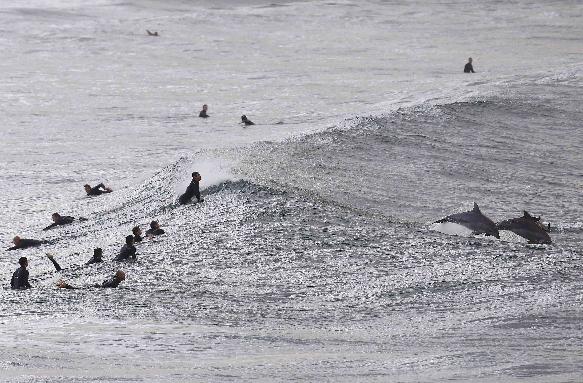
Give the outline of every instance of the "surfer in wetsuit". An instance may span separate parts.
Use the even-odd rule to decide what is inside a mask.
[[[134,243],[138,243],[142,241],[142,232],[139,226],[135,226],[132,230],[132,232],[134,236]]]
[[[103,261],[102,258],[102,249],[100,248],[95,248],[94,251],[93,256],[89,261],[84,264],[86,265],[90,265],[96,263],[100,263]],[[54,254],[46,253],[47,257],[53,264],[57,272],[61,272],[62,268],[54,258]]]
[[[105,193],[111,193],[112,189],[108,187],[107,187],[102,183],[101,183],[94,187],[92,187],[85,183],[84,188],[88,196],[98,196]]]
[[[113,277],[107,279],[100,284],[95,285],[92,287],[103,288],[117,288],[121,282],[125,281],[125,274],[122,270],[118,270]],[[79,287],[75,287],[69,284],[62,280],[59,280],[56,285],[58,288],[69,289],[80,289]]]
[[[245,126],[255,125],[255,123],[248,119],[246,115],[242,115],[241,118],[243,124],[244,122]]]
[[[126,237],[126,244],[121,248],[120,253],[116,256],[115,261],[126,261],[130,259],[130,258],[135,261],[136,259],[136,251],[137,251],[134,245],[134,238],[131,234]]]
[[[51,217],[53,221],[54,222],[50,225],[44,228],[43,231],[45,231],[53,228],[57,226],[65,225],[73,223],[75,219],[74,217],[68,216],[62,216],[58,213],[53,213]],[[84,218],[79,218],[79,221],[85,221],[88,219]]]
[[[150,230],[149,228],[146,232],[146,235],[151,237],[164,234],[165,232],[162,228],[161,230],[159,223],[156,221],[152,221],[150,224]]]
[[[27,239],[18,237],[20,236],[16,236],[13,238],[13,242],[14,246],[7,249],[7,251],[10,251],[20,249],[24,249],[32,247],[37,247],[48,242],[32,239]]]
[[[192,180],[186,190],[184,194],[179,197],[179,203],[183,205],[189,202],[192,197],[196,197],[198,202],[204,202],[200,195],[199,184],[202,179],[200,173],[196,172],[192,172]]]
[[[471,56],[468,60],[468,63],[466,63],[464,69],[464,73],[475,73],[473,67],[472,63],[472,59]]]
[[[210,117],[207,113],[208,109],[208,105],[206,104],[205,103],[202,107],[202,109],[199,114],[199,117],[202,118],[206,118]]]
[[[20,266],[13,274],[11,281],[11,289],[16,290],[23,290],[31,288],[31,286],[28,280],[29,276],[29,273],[27,269],[28,262],[26,257],[21,257],[18,262]]]

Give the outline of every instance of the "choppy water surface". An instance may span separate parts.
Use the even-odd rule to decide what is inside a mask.
[[[0,291],[0,379],[14,382],[223,381],[491,381],[578,382],[582,378],[581,293],[583,102],[583,6],[578,2],[377,2],[154,2],[68,2],[41,0],[25,5],[9,1],[0,5],[0,45],[7,54],[0,66],[3,126],[0,147],[1,237],[7,248],[14,234],[53,241],[43,248],[2,253],[0,268],[5,288]],[[505,233],[503,240],[441,233],[431,223],[451,213],[470,209],[474,201],[494,221],[519,216],[524,208],[552,223],[552,246],[529,245]],[[145,227],[153,219],[159,220],[167,235],[139,244],[137,263],[120,266],[110,262],[135,224]],[[118,290],[57,290],[53,284],[61,278],[78,287],[98,283],[121,266],[128,278]],[[176,200],[194,169],[202,172],[205,204],[176,206]],[[19,256],[28,256],[33,290],[9,291],[7,283]],[[42,232],[54,211],[90,218],[85,222]],[[116,192],[99,198],[84,198],[82,183],[109,182]],[[105,263],[81,268],[97,245],[104,249]],[[458,73],[470,54],[479,73],[469,76]],[[53,252],[65,270],[57,275],[43,253]],[[211,118],[203,121],[195,117],[202,103],[209,103]],[[259,124],[246,130],[237,123],[242,112]],[[160,31],[160,38],[144,37],[145,28]]]

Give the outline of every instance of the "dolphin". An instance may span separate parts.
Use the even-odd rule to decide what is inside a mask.
[[[546,226],[542,224],[539,217],[535,217],[531,215],[525,210],[522,217],[505,220],[497,224],[498,230],[508,230],[526,239],[531,243],[538,244],[549,244],[552,242],[548,232],[550,229],[550,224]]]
[[[493,236],[499,239],[499,232],[494,222],[482,214],[477,204],[474,202],[473,210],[469,211],[450,215],[442,219],[435,222],[436,223],[442,223],[449,222],[461,225],[473,231],[473,234],[484,234],[488,236]]]

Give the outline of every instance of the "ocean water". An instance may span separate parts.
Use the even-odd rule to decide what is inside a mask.
[[[41,248],[4,252],[0,258],[0,381],[15,382],[326,382],[583,382],[582,289],[583,179],[583,3],[579,1],[222,1],[3,0],[0,5],[0,111],[2,118],[0,146],[0,237],[6,249],[14,235],[52,241]],[[520,216],[525,209],[551,223],[552,245],[532,245],[506,232],[500,240],[438,229],[431,223],[449,214],[470,209],[475,201],[493,221]],[[134,225],[144,228],[156,218],[168,234],[138,245],[138,262],[119,265],[111,261]],[[204,203],[179,206],[175,202],[188,183],[191,171],[201,171]],[[11,291],[8,282],[20,256],[28,256],[33,290]],[[89,220],[42,232],[55,211]],[[128,279],[116,290],[89,288],[122,268]],[[108,183],[115,193],[95,198],[85,198],[82,184]],[[96,246],[103,247],[105,263],[81,268]],[[52,252],[65,269],[57,275],[44,253]],[[475,75],[460,74],[469,55],[474,58]],[[59,278],[84,289],[68,291],[54,287]],[[258,124],[244,129],[238,122],[242,113]],[[209,104],[210,119],[197,118],[202,103]],[[147,37],[145,30],[159,31],[160,37]]]

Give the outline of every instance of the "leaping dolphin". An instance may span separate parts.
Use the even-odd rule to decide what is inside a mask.
[[[461,225],[473,231],[473,234],[484,234],[488,236],[493,236],[499,239],[499,232],[494,222],[482,214],[477,204],[474,201],[474,208],[470,211],[450,215],[434,223],[442,223],[449,222]]]
[[[525,210],[522,217],[506,220],[499,223],[497,225],[498,230],[508,230],[526,239],[531,243],[538,244],[549,244],[552,242],[550,237],[547,232],[550,228],[550,223],[548,226],[544,226],[540,221],[540,217],[535,217],[531,215]]]

